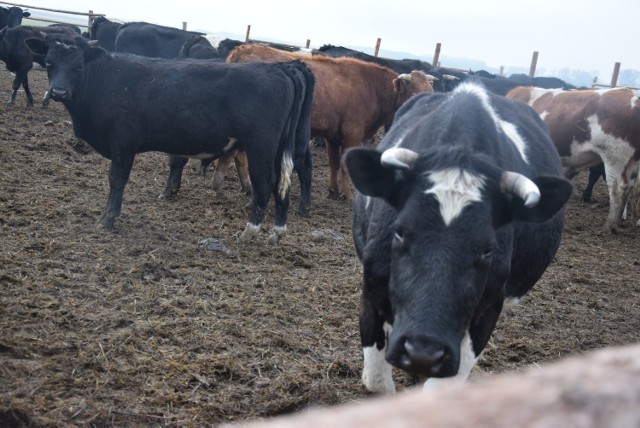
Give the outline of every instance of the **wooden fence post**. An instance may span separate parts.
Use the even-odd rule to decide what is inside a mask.
[[[620,62],[616,62],[614,65],[614,69],[611,81],[610,87],[613,88],[617,86],[617,82],[619,74],[621,64]]]
[[[310,46],[310,39],[307,39],[306,42],[306,46],[304,46],[308,49]]]
[[[537,65],[538,53],[538,51],[534,51],[533,54],[529,72],[529,77],[534,77]]]
[[[250,34],[251,25],[248,25],[247,28],[245,40],[245,42],[249,42]]]
[[[185,30],[186,32],[187,28],[187,22],[183,21],[182,24],[182,30]]]
[[[377,38],[377,41],[375,46],[374,55],[376,58],[378,55],[381,42],[381,38]]]
[[[93,10],[89,10],[88,23],[88,27],[87,25],[88,30],[87,30],[90,35],[91,33],[91,26],[92,28],[94,18],[93,17]]]
[[[437,67],[438,65],[439,67],[439,59],[441,48],[441,43],[437,43],[436,46],[434,56],[432,61],[432,65]]]

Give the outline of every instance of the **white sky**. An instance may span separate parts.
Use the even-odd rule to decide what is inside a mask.
[[[278,39],[302,46],[309,38],[313,48],[329,43],[337,45],[374,47],[377,37],[382,39],[381,48],[411,53],[431,61],[437,41],[442,44],[441,55],[482,60],[492,67],[507,65],[529,67],[533,52],[539,51],[537,69],[555,70],[565,67],[597,72],[603,81],[609,79],[615,62],[621,62],[621,69],[640,69],[640,55],[635,43],[640,40],[640,2],[636,0],[611,0],[607,2],[587,0],[577,2],[557,0],[436,0],[407,0],[396,2],[372,0],[326,0],[318,2],[264,0],[260,1],[226,0],[219,1],[183,0],[172,4],[155,1],[107,0],[24,0],[26,5],[76,11],[92,11],[106,14],[108,18],[126,21],[144,21],[181,28],[184,20],[190,30],[201,30],[212,33],[227,31],[244,36],[247,25],[251,24],[251,37],[258,39]]]

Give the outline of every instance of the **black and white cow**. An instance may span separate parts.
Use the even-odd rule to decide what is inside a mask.
[[[170,174],[167,187],[179,185],[179,179],[188,157],[220,156],[235,148],[246,151],[249,161],[249,174],[254,185],[252,209],[240,241],[249,241],[260,229],[271,194],[275,197],[275,228],[270,240],[275,243],[285,234],[293,166],[301,158],[310,160],[307,148],[309,138],[311,101],[314,84],[313,74],[302,62],[229,64],[194,60],[164,60],[131,55],[110,54],[101,48],[91,46],[81,37],[47,37],[45,41],[36,39],[26,41],[33,51],[45,56],[51,97],[63,103],[71,116],[75,133],[105,157],[111,159],[110,178],[110,192],[106,208],[100,220],[103,227],[112,228],[116,217],[120,214],[123,194],[136,154],[148,151],[161,151],[171,155]],[[301,188],[311,189],[311,171],[300,171]]]
[[[525,104],[510,101],[486,91],[482,86],[466,83],[449,93],[419,94],[408,100],[398,112],[391,128],[377,149],[355,148],[345,153],[344,162],[357,191],[353,219],[353,232],[356,250],[364,270],[360,317],[361,338],[364,355],[363,383],[369,391],[394,392],[391,365],[426,378],[467,377],[493,331],[506,298],[517,298],[525,294],[542,275],[559,247],[563,226],[563,206],[571,195],[572,186],[563,176],[559,157],[539,116]]]

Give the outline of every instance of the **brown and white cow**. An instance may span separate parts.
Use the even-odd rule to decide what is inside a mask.
[[[610,207],[605,229],[616,232],[621,225],[624,208],[638,173],[640,146],[640,92],[623,87],[610,89],[565,91],[558,89],[544,89],[533,87],[517,87],[510,91],[506,96],[529,104],[537,111],[547,124],[552,139],[561,157],[564,166],[574,171],[584,169],[604,162],[607,184],[609,189]]]
[[[398,74],[386,67],[352,58],[335,58],[320,56],[312,56],[278,50],[262,44],[248,44],[236,47],[229,55],[226,62],[269,62],[301,59],[309,66],[316,79],[312,108],[311,127],[311,135],[325,137],[329,143],[326,145],[330,169],[329,186],[329,197],[351,197],[351,191],[348,177],[341,166],[341,154],[349,148],[357,146],[367,139],[371,139],[379,128],[392,122],[397,109],[414,94],[421,92],[432,92],[431,78],[421,71],[414,71],[408,74]],[[341,171],[340,189],[338,189],[338,171]],[[224,164],[224,160],[220,160],[219,165]]]

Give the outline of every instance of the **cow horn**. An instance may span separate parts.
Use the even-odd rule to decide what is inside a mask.
[[[527,207],[533,207],[540,201],[540,191],[534,182],[525,176],[516,172],[506,171],[502,175],[500,185],[502,192],[512,194],[524,200],[524,205]]]
[[[418,153],[408,149],[402,148],[392,148],[386,150],[382,153],[381,160],[381,164],[386,167],[399,168],[397,169],[407,170],[413,167],[418,157]]]

